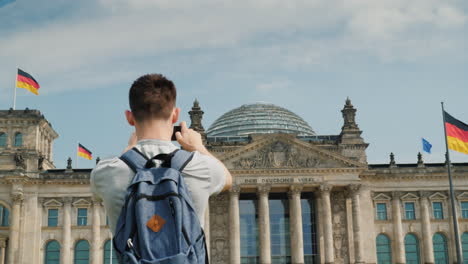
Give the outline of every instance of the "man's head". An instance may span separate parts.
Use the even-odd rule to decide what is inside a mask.
[[[170,119],[175,119],[172,123],[176,122],[178,117],[178,112],[175,107],[176,99],[176,88],[172,81],[160,74],[148,74],[138,78],[132,85],[129,92],[129,101],[131,112],[127,112],[127,118],[132,126],[134,122],[141,123],[156,120],[167,121]]]

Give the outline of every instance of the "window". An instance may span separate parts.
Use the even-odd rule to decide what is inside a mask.
[[[5,226],[9,226],[9,210],[5,207],[2,205],[0,205],[0,226],[7,227]]]
[[[392,260],[391,255],[392,255],[391,250],[390,239],[384,234],[379,234],[376,239],[377,259],[377,264],[391,264]]]
[[[77,242],[75,246],[74,257],[74,264],[89,264],[89,243],[85,240],[81,240]]]
[[[462,245],[463,259],[463,263],[468,263],[468,232],[464,232],[462,236]]]
[[[377,208],[376,206],[377,212],[377,220],[387,220],[387,210],[386,203],[377,203]]]
[[[304,263],[309,264],[318,263],[318,248],[316,228],[316,221],[314,201],[312,195],[307,195],[301,199],[302,218],[303,232],[304,257]]]
[[[52,240],[46,244],[45,257],[45,261],[44,259],[45,264],[59,264],[60,262],[60,245],[56,240]]]
[[[439,233],[435,233],[433,237],[433,246],[434,254],[435,264],[448,264],[448,253],[446,239],[444,235]]]
[[[467,219],[468,219],[468,202],[461,202],[461,212],[462,218]]]
[[[86,226],[87,224],[87,209],[85,208],[78,208],[77,221],[77,225],[80,226]]]
[[[48,209],[48,226],[51,227],[56,227],[58,224],[58,209]]]
[[[271,256],[272,264],[286,264],[291,263],[290,246],[289,212],[289,200],[283,195],[270,194],[269,206],[270,212],[270,226],[271,248]]]
[[[443,219],[443,211],[442,202],[434,202],[432,203],[433,209],[433,213],[434,219]]]
[[[405,245],[405,250],[406,264],[419,264],[420,262],[419,249],[419,245],[418,240],[416,236],[412,234],[407,234],[405,237],[404,241]]]
[[[4,147],[7,146],[7,134],[3,132],[1,132],[0,135],[0,147]]]
[[[19,147],[22,146],[23,142],[22,138],[22,134],[18,132],[15,135],[14,141],[14,145],[15,147]]]
[[[258,206],[257,202],[256,197],[248,194],[241,194],[239,200],[240,222],[240,230],[241,252],[241,264],[254,264],[259,263],[259,251],[258,222]]]
[[[113,247],[111,240],[107,240],[105,243],[104,248],[104,264],[118,264],[118,260],[117,255],[114,248]],[[112,262],[110,261],[112,258]],[[111,250],[112,247],[112,252]]]
[[[412,202],[409,202],[405,203],[405,219],[409,220],[413,220],[417,218],[415,216],[415,212],[414,203]]]

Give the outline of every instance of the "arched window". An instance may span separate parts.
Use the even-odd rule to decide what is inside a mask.
[[[379,234],[376,239],[377,257],[377,263],[380,264],[390,264],[392,263],[391,252],[391,248],[390,239],[384,234]]]
[[[118,261],[116,253],[114,248],[112,246],[112,253],[111,251],[111,247],[112,245],[111,240],[107,240],[104,245],[104,264],[118,264]],[[110,261],[112,258],[112,262]]]
[[[23,142],[22,134],[19,132],[18,131],[15,135],[14,141],[14,145],[15,147],[19,147],[22,146]]]
[[[74,264],[89,264],[89,243],[85,240],[81,240],[77,242],[75,246],[74,259]]]
[[[405,245],[405,251],[406,263],[409,264],[419,264],[420,262],[419,249],[419,245],[418,240],[416,236],[412,234],[407,234],[404,239]]]
[[[463,259],[463,263],[468,263],[468,232],[464,232],[462,236],[462,243]]]
[[[45,255],[45,259],[44,263],[47,264],[59,264],[60,262],[60,244],[55,240],[51,240],[53,241],[48,242],[46,246]]]
[[[433,246],[434,254],[435,264],[447,264],[449,263],[448,258],[448,252],[446,239],[444,235],[439,233],[435,233],[433,237]]]
[[[7,146],[7,134],[3,132],[0,132],[0,147],[4,147]]]
[[[0,204],[0,226],[5,226],[3,227],[9,226],[9,210],[4,206]]]

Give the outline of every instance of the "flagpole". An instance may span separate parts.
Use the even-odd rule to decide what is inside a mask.
[[[110,248],[110,259],[109,264],[113,264],[112,258],[113,248],[113,240],[112,233],[111,233]]]
[[[16,94],[17,90],[16,92],[17,88],[16,85],[17,77],[18,77],[16,72],[15,82],[14,89],[14,97],[13,106],[13,110],[15,110],[16,106]],[[18,73],[18,70],[17,71]]]
[[[445,103],[441,102],[443,118],[443,122],[445,138],[446,150],[446,155],[448,171],[450,191],[450,196],[452,211],[452,215],[454,231],[456,251],[457,257],[457,264],[462,264],[461,247],[460,243],[459,230],[458,224],[457,213],[455,205],[455,198],[452,178],[451,171],[451,164],[448,146],[447,137],[446,125],[445,115],[444,104]]]
[[[77,165],[78,161],[78,156],[79,158],[78,154],[78,150],[77,149],[79,145],[79,142],[77,142],[76,149],[75,148],[76,154],[75,166],[78,170],[78,163]]]

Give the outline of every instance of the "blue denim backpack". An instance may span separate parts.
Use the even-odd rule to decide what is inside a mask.
[[[204,233],[194,209],[191,197],[183,178],[181,172],[193,157],[193,153],[181,150],[177,150],[168,154],[160,154],[148,160],[136,147],[124,153],[120,158],[136,173],[127,190],[125,203],[118,219],[113,242],[121,264],[203,264],[208,263],[208,259]],[[161,166],[155,166],[154,159],[163,161]]]

